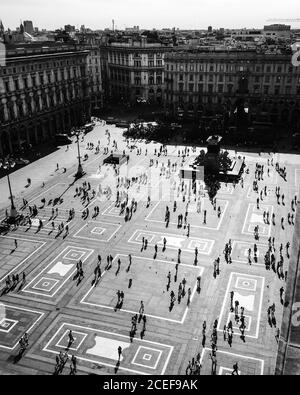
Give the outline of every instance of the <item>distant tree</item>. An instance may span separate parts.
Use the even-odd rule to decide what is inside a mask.
[[[218,157],[219,169],[225,173],[229,170],[232,164],[232,161],[229,156],[229,152],[227,151],[221,151]]]
[[[156,31],[152,31],[146,30],[142,32],[142,36],[146,36],[149,41],[156,42],[160,42],[160,37],[159,39],[158,32]]]
[[[206,155],[204,150],[201,150],[199,155],[195,160],[195,165],[202,166],[204,165],[205,161],[205,155]]]

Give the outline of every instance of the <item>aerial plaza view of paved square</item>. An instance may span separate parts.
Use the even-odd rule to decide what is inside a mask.
[[[15,205],[22,217],[18,223],[2,229],[0,239],[0,372],[14,374],[122,374],[157,375],[211,374],[270,375],[274,374],[296,212],[300,180],[300,161],[297,155],[273,153],[237,153],[244,159],[245,167],[241,182],[222,184],[212,199],[203,182],[180,178],[180,170],[192,164],[202,148],[130,141],[123,137],[123,129],[97,121],[94,130],[79,140],[81,154],[84,174],[77,180],[77,148],[76,141],[10,175]],[[11,209],[6,177],[0,180],[0,213],[2,222]],[[129,160],[119,166],[102,163],[112,152],[129,155]]]

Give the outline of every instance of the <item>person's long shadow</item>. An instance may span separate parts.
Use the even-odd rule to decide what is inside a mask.
[[[14,253],[16,251],[16,247],[15,249],[12,249],[10,253],[10,255]]]
[[[20,292],[22,290],[23,286],[25,283],[26,282],[21,281],[21,283],[19,287],[16,291],[16,292]]]
[[[13,364],[17,364],[21,359],[23,355],[25,350],[21,350],[14,358],[13,360]]]
[[[61,231],[57,233],[55,237],[55,239],[59,237],[61,235],[62,231]]]
[[[2,296],[8,293],[9,291],[10,290],[6,288],[8,287],[4,287],[1,292],[1,295],[0,296]]]
[[[114,309],[115,313],[119,308],[120,310],[121,302],[118,301],[115,306]]]
[[[61,203],[61,199],[74,184],[75,184],[76,180],[76,178],[72,183],[68,185],[68,186],[61,194],[61,195],[53,200],[53,206],[57,205],[60,201]]]
[[[131,265],[129,265],[126,270],[127,274],[130,270]]]
[[[135,330],[131,330],[129,334],[130,340],[131,344],[132,343],[135,336],[136,331]]]
[[[18,284],[16,283],[17,284],[13,284],[10,289],[10,291],[14,291],[16,288]]]
[[[114,369],[115,374],[117,374],[118,370],[119,370],[120,362],[119,360],[118,360]]]
[[[79,276],[79,272],[77,271],[75,275],[73,277],[73,281],[77,279]]]
[[[272,326],[272,321],[271,317],[268,317],[268,322],[270,326],[271,328]]]
[[[83,275],[82,277],[80,277],[78,278],[76,286],[79,286],[82,281],[84,277]]]
[[[70,340],[69,341],[67,347],[66,346],[65,351],[69,351],[70,348],[73,342]]]

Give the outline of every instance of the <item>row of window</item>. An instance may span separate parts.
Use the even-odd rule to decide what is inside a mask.
[[[295,78],[291,76],[284,76],[280,75],[275,77],[267,76],[261,77],[259,76],[249,77],[249,82],[253,78],[254,82],[258,83],[259,82],[264,81],[264,83],[280,83],[284,82],[288,84],[290,84],[294,81],[295,82],[300,83],[300,76]],[[215,76],[211,74],[209,75],[199,74],[196,76],[193,74],[189,74],[188,77],[188,81],[208,81],[212,82],[215,80],[219,80],[217,81],[222,82],[226,80],[230,82],[234,81],[235,78],[231,75],[225,76],[222,74],[216,74]],[[184,81],[184,74],[179,74],[178,76],[178,80],[180,81]],[[166,78],[171,79],[171,74],[168,74]]]
[[[156,78],[156,82],[154,77],[150,76],[148,79],[148,84],[150,85],[154,85],[155,83],[157,84],[160,85],[162,84],[162,78],[161,76],[157,76]],[[141,78],[139,77],[135,77],[134,80],[134,84],[137,85],[141,85]]]
[[[2,73],[3,75],[20,74],[25,72],[36,71],[43,69],[52,69],[58,67],[63,67],[78,64],[78,60],[74,59],[74,60],[52,61],[53,62],[38,63],[32,64],[16,67],[6,67],[2,68]]]
[[[47,109],[55,106],[55,103],[63,104],[67,100],[72,100],[80,96],[81,91],[79,87],[75,87],[74,90],[70,88],[71,89],[63,89],[56,94],[52,93],[48,96],[48,101],[46,95],[41,95],[41,102],[39,97],[35,97],[24,102],[20,100],[16,102],[17,113],[15,112],[13,103],[7,106],[8,118],[9,120],[13,120],[31,113],[36,112],[42,111],[43,109]]]
[[[30,78],[26,75],[22,76],[22,78],[16,78],[11,81],[7,80],[4,81],[5,91],[7,92],[11,92],[22,89],[21,86],[23,86],[26,90],[29,86],[36,87],[40,85],[44,85],[57,82],[64,80],[66,81],[71,79],[73,77],[77,78],[77,68],[73,68],[73,75],[70,70],[65,71],[61,69],[59,74],[58,69],[51,73],[52,72],[30,75]],[[31,86],[30,84],[30,80],[31,78]]]
[[[187,71],[198,72],[205,71],[210,72],[214,72],[218,71],[223,72],[243,72],[250,70],[249,66],[244,66],[232,64],[204,64],[206,63],[200,64],[177,64],[175,65],[166,63],[166,71],[182,71],[189,72]],[[255,68],[251,71],[259,72],[274,73],[274,72],[279,73],[286,73],[286,72],[290,73],[298,71],[293,65],[289,64],[285,64],[283,65],[258,65],[253,67]]]
[[[149,60],[147,64],[142,66],[142,62],[139,60],[134,60],[134,67],[162,67],[163,65],[162,60],[157,60],[155,63],[153,60]]]
[[[223,84],[216,84],[218,85],[211,84],[207,84],[207,87],[203,84],[199,84],[197,85],[193,83],[189,83],[187,88],[189,92],[196,92],[195,90],[197,87],[197,92],[202,93],[202,92],[213,93],[222,93],[226,92],[229,93],[233,93],[234,85],[229,83],[227,86]],[[267,85],[259,86],[261,85],[253,85],[253,94],[265,94],[263,95],[271,94],[279,95],[280,94],[292,94],[292,86],[285,86],[284,89],[279,86],[275,86],[273,90]],[[184,92],[184,84],[179,82],[178,87],[178,92]],[[300,85],[296,87],[296,94],[300,96]],[[251,89],[250,92],[251,94]]]

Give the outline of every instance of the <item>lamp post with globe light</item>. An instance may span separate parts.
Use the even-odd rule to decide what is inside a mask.
[[[76,140],[78,151],[78,168],[77,172],[75,176],[77,178],[81,178],[84,174],[83,168],[81,162],[80,150],[79,143],[79,137],[82,133],[84,131],[80,128],[76,129],[73,129],[71,132],[72,135],[76,136],[77,140]]]
[[[9,219],[12,221],[14,221],[18,215],[14,202],[13,197],[10,180],[9,175],[9,170],[10,170],[15,167],[16,162],[15,164],[14,160],[7,158],[9,159],[4,159],[0,160],[0,168],[4,168],[2,169],[6,170],[6,174],[8,181],[9,191],[10,193],[11,207]]]

